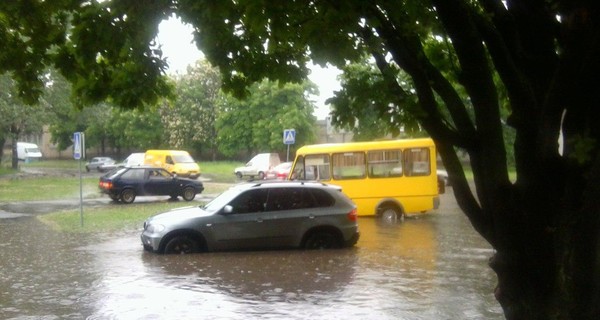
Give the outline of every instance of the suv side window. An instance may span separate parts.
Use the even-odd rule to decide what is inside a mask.
[[[323,190],[319,189],[310,189],[310,192],[314,198],[316,202],[316,207],[329,207],[334,205],[335,204],[335,200],[330,194]]]
[[[255,189],[244,192],[238,196],[229,203],[233,208],[233,212],[236,214],[240,214],[261,212],[265,211],[265,205],[267,201],[267,189]]]
[[[308,188],[274,188],[269,190],[269,195],[266,210],[271,211],[292,210],[299,209],[312,208],[317,206],[317,201]]]

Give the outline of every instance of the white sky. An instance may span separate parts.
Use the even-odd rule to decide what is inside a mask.
[[[187,66],[194,63],[204,56],[197,48],[193,42],[192,29],[189,25],[182,24],[179,19],[172,18],[162,22],[159,27],[158,42],[162,46],[163,54],[166,57],[169,64],[169,73],[173,74],[180,73],[185,73]],[[311,67],[312,72],[309,79],[315,83],[319,88],[320,95],[313,97],[316,106],[314,115],[319,119],[323,119],[329,114],[329,107],[324,105],[325,100],[333,96],[333,90],[339,90],[340,86],[337,77],[341,71],[334,68],[329,68],[325,69],[315,65]]]

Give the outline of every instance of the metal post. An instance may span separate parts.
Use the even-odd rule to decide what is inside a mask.
[[[79,172],[80,192],[80,224],[82,228],[84,224],[83,215],[83,196],[82,177],[82,163],[81,158],[77,161],[79,161]]]

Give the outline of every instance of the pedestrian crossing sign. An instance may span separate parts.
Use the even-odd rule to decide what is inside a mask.
[[[283,136],[283,142],[288,145],[290,144],[294,144],[295,142],[295,129],[284,129]]]

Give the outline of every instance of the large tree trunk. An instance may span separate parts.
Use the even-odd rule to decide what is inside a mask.
[[[569,171],[572,179],[566,183],[565,194],[556,194],[556,188],[540,186],[538,191],[516,185],[516,190],[522,189],[520,201],[515,201],[514,211],[519,215],[504,219],[507,229],[503,230],[495,226],[499,236],[494,246],[497,251],[489,263],[498,276],[498,285],[495,293],[504,310],[507,319],[600,319],[600,245],[598,233],[600,226],[600,160],[597,156],[592,170],[585,177]],[[551,209],[548,204],[557,206]]]
[[[17,170],[18,168],[18,159],[17,142],[17,138],[13,137],[12,137],[11,141],[12,145],[12,169]]]
[[[4,145],[6,141],[5,137],[0,135],[0,164],[2,163],[2,159],[4,155]]]
[[[487,21],[473,19],[473,23],[468,25],[471,17],[459,1],[434,1],[440,16],[453,40],[453,46],[460,60],[462,74],[461,83],[466,87],[474,106],[478,142],[466,148],[471,158],[480,209],[473,205],[463,184],[459,180],[457,200],[475,227],[497,251],[489,263],[498,275],[498,285],[495,292],[507,319],[600,319],[600,242],[600,172],[600,99],[598,94],[600,67],[600,14],[597,3],[590,1],[560,1],[563,18],[560,36],[560,55],[555,54],[556,19],[542,1],[508,1],[510,15],[500,16],[505,13],[503,8],[487,8],[499,14],[493,16],[499,31],[510,31],[501,35],[489,32]],[[478,51],[477,32],[483,32],[487,47],[511,99],[512,123],[516,130],[515,154],[518,177],[516,183],[506,183],[500,171],[501,165],[493,158],[502,156],[493,149],[498,142],[489,125],[496,116],[488,108],[493,104],[490,86],[485,84],[486,75],[481,71],[486,65]],[[559,155],[557,141],[564,109],[565,113],[562,129],[565,139],[564,155]],[[446,137],[438,136],[442,144],[450,142]],[[490,163],[497,166],[490,171]]]

